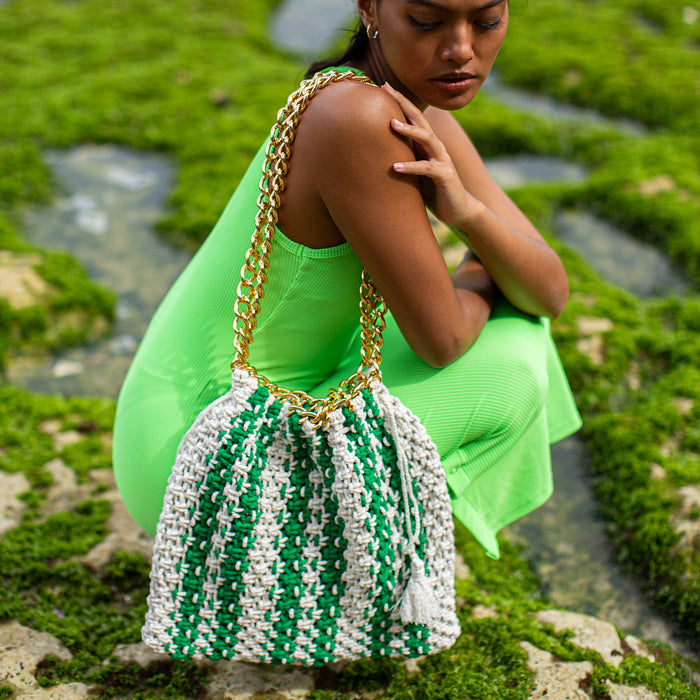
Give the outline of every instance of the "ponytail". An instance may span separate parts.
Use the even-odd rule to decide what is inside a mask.
[[[343,55],[334,58],[322,60],[313,63],[306,71],[305,77],[309,78],[319,71],[331,67],[343,65],[349,62],[359,60],[365,56],[369,41],[365,27],[360,20]]]

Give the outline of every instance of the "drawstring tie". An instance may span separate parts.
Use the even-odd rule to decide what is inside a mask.
[[[399,605],[400,618],[403,623],[430,624],[438,618],[440,609],[434,590],[425,572],[425,563],[418,554],[416,546],[420,536],[420,513],[411,478],[409,464],[393,411],[387,411],[384,418],[395,445],[404,502],[404,514],[408,541],[403,555],[410,558],[410,572]],[[415,533],[411,523],[411,513],[415,524]]]

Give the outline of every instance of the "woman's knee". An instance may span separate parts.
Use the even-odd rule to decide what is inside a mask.
[[[500,417],[496,429],[500,431],[521,430],[532,422],[542,411],[546,401],[548,388],[548,378],[546,370],[545,356],[532,356],[531,354],[518,352],[518,347],[515,345],[508,348],[508,352],[500,353],[494,358],[494,370],[495,378],[492,397],[494,401],[500,403]]]

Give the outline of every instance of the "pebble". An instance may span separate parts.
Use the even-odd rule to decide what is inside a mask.
[[[81,374],[84,370],[84,367],[82,363],[75,361],[67,360],[57,360],[54,364],[52,370],[53,377],[60,378]]]
[[[0,470],[0,536],[17,525],[18,525],[26,508],[26,504],[17,497],[30,489],[30,484],[23,473],[7,473]]]
[[[658,694],[642,686],[629,687],[617,684],[607,681],[608,691],[610,700],[659,700]]]
[[[165,654],[154,651],[142,642],[131,644],[120,644],[116,646],[111,657],[105,660],[103,666],[112,662],[121,665],[126,665],[134,663],[142,668],[146,668],[154,663],[165,662],[170,662],[170,657]]]
[[[294,668],[267,666],[259,666],[238,662],[221,661],[210,665],[210,679],[205,696],[205,700],[254,700],[260,696],[273,697],[277,700],[291,700],[307,697],[314,688],[313,671]]]

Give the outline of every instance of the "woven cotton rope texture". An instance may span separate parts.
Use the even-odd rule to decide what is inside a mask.
[[[277,117],[264,165],[258,219],[238,291],[236,351],[231,390],[203,410],[181,442],[169,482],[155,540],[150,593],[143,638],[149,646],[178,658],[226,658],[260,663],[316,665],[364,657],[425,655],[451,646],[460,632],[454,601],[454,556],[451,508],[443,469],[436,449],[419,420],[382,385],[379,368],[384,306],[370,280],[364,274],[361,295],[363,350],[359,370],[323,401],[279,388],[256,373],[246,360],[259,308],[289,148],[299,116],[313,94],[328,83],[344,79],[367,80],[355,74],[330,71],[304,82]]]

